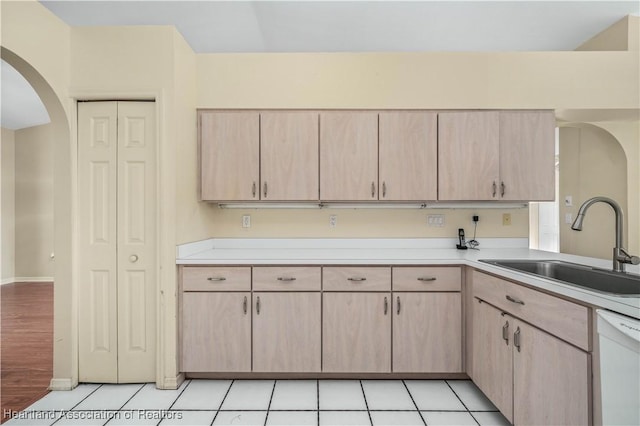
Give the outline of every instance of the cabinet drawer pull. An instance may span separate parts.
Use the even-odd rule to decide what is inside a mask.
[[[388,299],[386,296],[384,299],[384,315],[387,315],[388,311]]]
[[[269,192],[267,192],[268,186],[267,188],[267,183],[265,182],[263,186],[263,193],[265,198],[267,197],[267,193]]]
[[[219,282],[224,281],[227,279],[224,277],[208,277],[207,280],[214,282]]]
[[[246,316],[247,313],[247,306],[248,302],[247,300],[247,296],[244,296],[243,305],[243,311]]]
[[[503,181],[501,181],[501,197],[504,197],[505,193],[506,186],[505,185]]]
[[[517,329],[515,333],[514,334],[514,345],[517,349],[519,353],[521,351],[520,338],[521,332],[519,327],[517,327]]]
[[[277,279],[278,281],[287,282],[295,281],[297,279],[294,277],[278,277]]]
[[[367,281],[365,277],[350,277],[349,276],[348,281],[357,282]]]
[[[382,197],[385,198],[386,196],[386,182],[383,181],[382,188]]]
[[[418,277],[417,280],[423,282],[428,282],[435,281],[436,279],[436,277]]]
[[[401,303],[399,295],[397,298],[397,315],[399,315],[401,310]]]
[[[371,197],[374,198],[375,196],[375,184],[376,183],[372,182],[371,187]]]
[[[502,336],[505,341],[507,346],[508,346],[509,342],[509,337],[508,332],[509,326],[509,322],[507,321],[503,327],[502,330]]]
[[[256,182],[254,181],[252,185],[252,197],[255,198],[256,194]]]
[[[514,303],[519,304],[524,306],[526,304],[523,301],[512,297],[508,295],[505,296],[507,300]]]
[[[258,316],[260,313],[260,298],[258,295],[256,303],[256,310]]]
[[[497,192],[497,186],[495,181],[493,181],[492,188],[492,197],[496,198],[495,197]]]

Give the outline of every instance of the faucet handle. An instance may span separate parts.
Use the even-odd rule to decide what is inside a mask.
[[[640,257],[632,255],[626,252],[625,248],[620,248],[619,252],[623,255],[620,260],[621,262],[636,265],[640,264]]]

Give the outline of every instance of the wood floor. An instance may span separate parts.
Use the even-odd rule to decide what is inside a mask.
[[[0,362],[1,378],[0,401],[1,409],[0,422],[8,421],[7,410],[22,410],[47,393],[53,370],[53,283],[15,283],[0,286],[1,312],[1,335]]]

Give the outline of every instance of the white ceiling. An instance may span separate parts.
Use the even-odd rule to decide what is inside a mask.
[[[628,14],[640,14],[640,2],[636,1],[420,1],[237,1],[96,1],[92,0],[60,1],[41,0],[42,4],[71,26],[120,25],[175,25],[196,53],[237,52],[332,52],[427,51],[520,51],[571,50]],[[14,91],[8,87],[3,66],[2,124],[5,128],[5,111],[14,109],[13,104],[5,104],[4,90]],[[27,97],[17,96],[20,103]]]
[[[47,123],[50,121],[49,116],[45,108],[40,99],[29,83],[25,80],[23,76],[2,59],[0,71],[1,80],[0,87],[1,96],[0,100],[1,106],[1,126],[8,129],[15,130]]]

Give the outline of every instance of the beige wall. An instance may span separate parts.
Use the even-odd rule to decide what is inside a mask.
[[[16,148],[15,161],[15,190],[16,238],[15,249],[16,257],[15,270],[16,276],[22,279],[48,279],[54,275],[53,264],[50,254],[54,251],[53,240],[54,223],[53,218],[53,162],[54,138],[53,129],[50,124],[38,126],[15,131]]]
[[[637,51],[640,43],[640,39],[638,31],[640,24],[640,17],[629,15],[620,20],[579,46],[576,50],[591,51],[603,51],[607,50],[612,51],[633,50]]]
[[[616,200],[621,206],[624,212],[627,212],[627,163],[625,154],[621,146],[613,136],[602,129],[590,126],[576,128],[564,127],[560,129],[560,152],[559,156],[560,170],[560,248],[561,252],[606,259],[611,259],[613,248],[615,244],[615,217],[612,210],[608,205],[600,203],[594,205],[587,211],[582,232],[570,230],[570,224],[564,223],[565,214],[570,213],[574,220],[581,203],[594,196],[605,196]],[[565,207],[563,199],[570,194],[573,199],[573,206]]]
[[[3,128],[1,130],[1,150],[0,154],[1,166],[1,175],[0,179],[1,185],[1,210],[0,214],[1,228],[1,279],[3,283],[8,282],[12,282],[15,276],[15,131]]]

